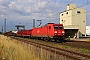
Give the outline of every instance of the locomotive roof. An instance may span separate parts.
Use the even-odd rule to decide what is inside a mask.
[[[40,26],[39,27],[49,26],[47,25],[52,24],[55,26],[63,26],[63,24],[59,24],[51,23],[47,23],[47,24]],[[38,28],[38,27],[34,27],[34,28]]]

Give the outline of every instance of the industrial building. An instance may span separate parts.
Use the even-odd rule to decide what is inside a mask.
[[[63,24],[64,26],[64,28],[66,32],[66,36],[69,37],[67,36],[74,38],[84,37],[86,34],[86,10],[82,8],[77,8],[75,4],[68,4],[67,6],[67,10],[64,11],[60,13],[60,24]]]
[[[86,26],[86,35],[89,36],[90,36],[90,26]]]

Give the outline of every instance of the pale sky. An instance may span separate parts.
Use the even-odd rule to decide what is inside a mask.
[[[7,24],[6,22],[7,29],[6,27],[7,32],[8,31],[17,29],[16,28],[15,25],[25,25],[26,29],[31,29],[32,27],[32,21],[33,19],[38,20],[42,20],[42,25],[52,22],[51,23],[53,22],[54,23],[59,23],[59,13],[65,11],[66,9],[67,4],[69,4],[73,3],[77,5],[77,7],[79,7],[85,9],[86,9],[87,13],[85,14],[87,14],[87,18],[85,19],[87,19],[87,23],[85,24],[90,25],[90,11],[89,13],[90,9],[90,0],[0,0],[0,30],[1,32],[2,26],[4,26],[4,20],[6,19]],[[36,27],[38,26],[39,22],[36,21]]]

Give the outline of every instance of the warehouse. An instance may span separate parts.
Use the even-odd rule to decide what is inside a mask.
[[[90,26],[86,26],[86,35],[89,36],[90,36]]]
[[[60,13],[60,24],[63,24],[64,26],[64,28],[66,32],[66,37],[69,37],[67,36],[74,38],[85,37],[86,33],[86,10],[81,8],[77,8],[75,4],[68,4],[67,6],[67,10],[64,11]]]

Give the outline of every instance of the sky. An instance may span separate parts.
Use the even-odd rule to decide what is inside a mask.
[[[42,20],[41,23],[42,21],[42,25],[49,23],[59,23],[59,13],[64,11],[66,10],[66,6],[69,4],[73,3],[77,5],[76,6],[81,8],[86,9],[87,13],[86,12],[87,16],[86,18],[87,20],[86,25],[90,25],[90,16],[89,18],[90,14],[90,0],[82,0],[84,1],[80,0],[0,0],[0,31],[2,31],[2,25],[4,28],[4,21],[6,18],[6,31],[15,30],[16,30],[15,24],[16,25],[25,25],[26,30],[27,29],[31,29],[33,25],[33,19],[35,19],[36,21],[35,20],[36,26],[35,24],[36,28],[39,24],[39,22],[37,20]]]

